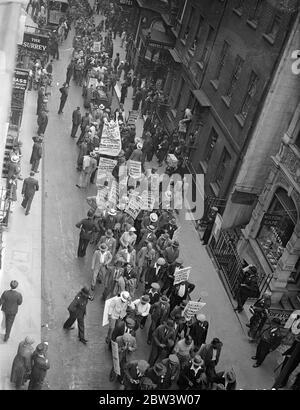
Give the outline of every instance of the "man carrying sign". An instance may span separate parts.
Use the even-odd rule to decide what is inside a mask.
[[[191,283],[186,280],[182,280],[181,282],[175,285],[174,286],[171,291],[170,298],[170,308],[171,312],[174,308],[174,307],[180,305],[180,304],[183,300],[187,299],[189,294],[194,290],[195,286],[195,285]]]

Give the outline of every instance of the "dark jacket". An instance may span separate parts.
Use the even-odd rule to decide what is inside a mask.
[[[33,144],[31,157],[30,160],[31,165],[32,163],[32,162],[37,160],[41,158],[42,158],[42,146],[41,142],[36,142]]]
[[[118,336],[120,336],[124,335],[125,331],[128,329],[126,325],[125,320],[117,320],[114,328],[112,334],[111,338],[114,342]],[[127,332],[129,333],[133,336],[135,337],[136,333],[135,329],[131,329]]]
[[[170,306],[169,303],[163,305],[160,301],[158,301],[151,306],[150,311],[152,321],[156,322],[161,323],[167,319],[169,315],[170,310]]]
[[[39,185],[37,180],[36,179],[32,177],[29,177],[24,180],[22,190],[22,195],[28,196],[32,196],[36,193],[35,192],[39,190]]]
[[[66,87],[62,87],[58,90],[61,92],[61,100],[66,100],[68,96],[68,88]]]
[[[95,229],[95,227],[94,223],[91,219],[87,218],[83,219],[75,225],[77,226],[75,227],[81,228],[80,235],[81,238],[84,239],[88,239],[90,240]]]
[[[80,291],[76,296],[71,303],[68,308],[68,311],[73,314],[77,317],[83,317],[86,313],[86,307],[89,299],[88,296],[87,296]]]
[[[72,121],[74,125],[79,125],[81,122],[81,115],[80,111],[76,109],[76,110],[73,111],[72,116]]]
[[[171,329],[166,326],[168,325],[162,324],[155,329],[152,336],[153,336],[153,344],[157,345],[162,344],[166,344],[169,348],[173,346],[175,342],[175,331],[172,327]]]
[[[202,347],[200,346],[206,342],[206,340],[209,325],[207,321],[201,322],[197,320],[196,322],[191,325],[189,334],[193,339],[195,346]]]
[[[8,314],[16,314],[18,311],[18,306],[22,304],[23,299],[21,293],[20,293],[15,290],[11,289],[3,292],[0,299],[0,305],[2,305],[2,311],[3,311]]]
[[[47,371],[50,367],[49,361],[46,361],[46,359],[44,356],[37,355],[34,359],[33,367],[31,373],[30,380],[36,382],[40,383],[43,382],[46,376]]]
[[[222,344],[219,344],[216,348],[217,351],[216,358],[215,362],[213,363],[212,359],[213,355],[213,348],[212,344],[206,344],[202,346],[199,352],[199,353],[201,357],[204,361],[206,366],[209,366],[213,364],[216,365],[218,364],[219,359],[222,347]]]

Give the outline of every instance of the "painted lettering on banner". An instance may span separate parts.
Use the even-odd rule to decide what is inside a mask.
[[[207,304],[203,302],[189,301],[183,311],[183,315],[188,321],[202,309],[202,308]]]
[[[190,273],[191,271],[191,267],[187,267],[185,268],[179,269],[175,271],[174,276],[174,282],[173,284],[175,285],[183,281],[187,281],[189,278]]]
[[[144,203],[142,198],[138,196],[134,195],[130,198],[130,200],[125,210],[125,212],[129,215],[135,220],[142,208]]]
[[[110,158],[100,157],[98,168],[98,172],[99,176],[104,175],[111,174],[113,170],[117,163],[117,160],[112,159]]]
[[[97,53],[101,52],[101,42],[94,42],[93,45],[93,50],[96,54]]]
[[[113,156],[113,157],[118,156],[120,152],[122,147],[121,142],[121,138],[120,133],[119,126],[117,122],[112,121],[104,124],[103,130],[100,142],[99,152],[104,155]]]
[[[133,177],[134,178],[140,178],[141,176],[141,162],[132,160],[129,160],[128,163],[129,172],[129,176]]]

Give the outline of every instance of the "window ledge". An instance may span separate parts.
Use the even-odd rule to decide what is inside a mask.
[[[216,182],[212,182],[211,184],[210,182],[210,186],[215,196],[218,196],[220,191],[220,188]]]
[[[233,7],[233,12],[240,17],[242,16],[242,11],[238,9],[234,8]]]
[[[275,39],[274,38],[267,34],[263,34],[263,38],[270,44],[273,45],[275,43]]]
[[[247,22],[247,26],[248,24],[252,29],[256,30],[257,28],[257,22],[253,20],[247,19],[246,24]]]
[[[198,61],[197,63],[196,61],[197,66],[202,70],[204,69],[204,64],[203,63]]]
[[[224,104],[229,108],[230,106],[231,99],[227,96],[222,96],[221,98]]]
[[[241,115],[239,115],[235,114],[234,116],[237,121],[240,125],[242,127],[244,126],[245,120]]]
[[[218,88],[219,82],[218,80],[210,80],[210,84],[212,85],[215,90],[219,89]]]
[[[208,165],[206,161],[199,161],[199,163],[203,170],[205,174],[207,173]]]

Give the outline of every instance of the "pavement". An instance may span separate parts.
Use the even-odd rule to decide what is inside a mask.
[[[85,258],[77,259],[78,230],[74,225],[87,214],[88,207],[85,198],[96,193],[95,185],[79,190],[75,185],[77,181],[76,162],[78,151],[75,141],[70,138],[72,111],[79,105],[83,111],[81,88],[71,82],[70,93],[62,115],[57,114],[59,102],[59,87],[64,82],[66,69],[71,57],[72,30],[60,50],[60,60],[54,62],[54,79],[48,106],[49,110],[49,123],[45,134],[44,155],[38,176],[41,188],[34,199],[30,216],[25,216],[20,204],[21,180],[18,189],[18,201],[14,206],[8,230],[4,238],[3,268],[0,274],[0,291],[7,289],[12,278],[19,281],[19,289],[23,295],[24,301],[16,318],[8,344],[0,343],[0,389],[13,390],[9,381],[11,366],[19,342],[26,336],[32,336],[38,345],[41,339],[49,341],[49,359],[51,367],[47,374],[45,388],[61,390],[114,390],[120,387],[108,381],[108,376],[112,366],[111,355],[105,342],[106,328],[101,327],[104,304],[101,300],[101,287],[97,287],[94,301],[88,304],[85,320],[87,347],[78,341],[76,329],[67,333],[61,328],[68,316],[67,307],[80,288],[91,281],[91,259],[93,250],[90,246]],[[224,343],[217,371],[233,367],[237,376],[238,389],[269,389],[273,383],[273,370],[277,365],[279,356],[276,352],[269,355],[261,367],[253,369],[251,357],[255,354],[255,346],[249,343],[243,326],[233,309],[232,305],[204,246],[200,243],[198,234],[192,222],[185,221],[183,215],[178,214],[180,254],[186,265],[192,267],[190,279],[196,286],[191,296],[194,301],[200,299],[206,303],[203,312],[209,321],[208,342],[216,336]],[[28,92],[24,111],[21,138],[24,144],[22,166],[22,174],[27,177],[33,137],[36,130],[36,91]],[[144,342],[150,320],[137,336],[138,350],[132,358],[148,358],[149,346]],[[120,48],[120,37],[116,38],[114,49],[123,57],[125,50]],[[125,111],[130,111],[132,102],[130,87],[128,97],[125,101]],[[142,129],[142,120],[137,121],[138,134]]]

